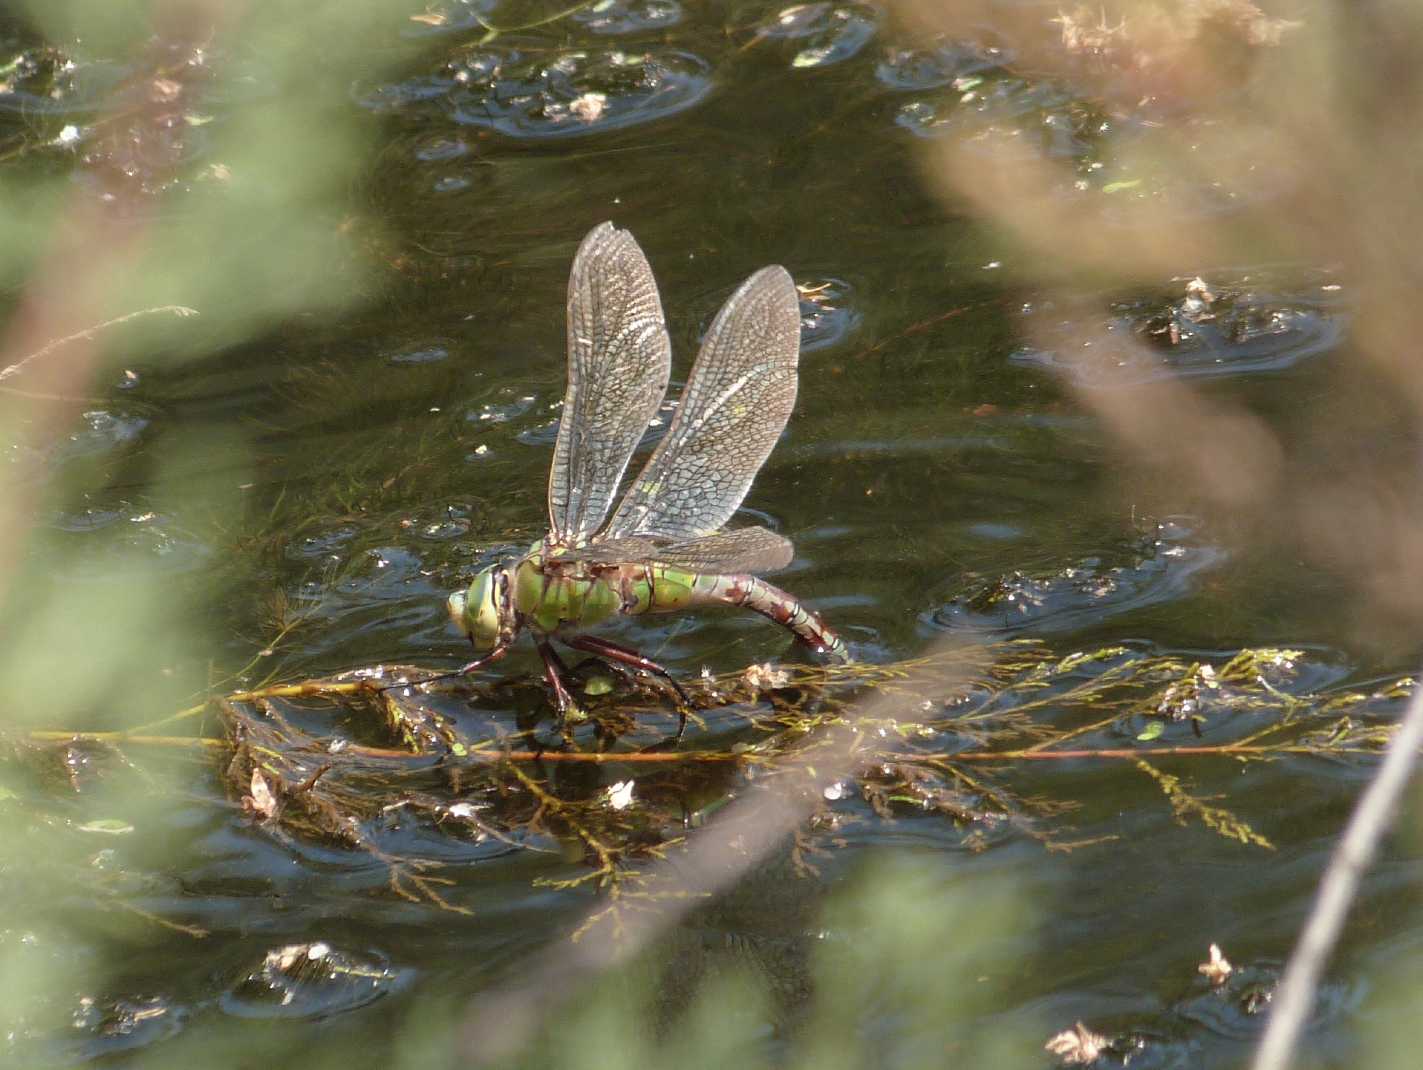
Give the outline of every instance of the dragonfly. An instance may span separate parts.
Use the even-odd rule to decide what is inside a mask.
[[[655,675],[671,685],[682,701],[685,728],[686,693],[664,667],[629,648],[584,631],[612,618],[722,604],[751,609],[784,627],[818,653],[839,662],[850,660],[845,643],[797,599],[756,575],[788,566],[794,554],[792,542],[762,526],[725,529],[787,424],[796,397],[800,323],[798,291],[785,268],[771,265],[751,274],[723,305],[706,334],[664,437],[613,509],[617,490],[638,444],[662,405],[671,376],[671,345],[654,275],[632,233],[603,222],[584,238],[572,263],[567,296],[568,377],[547,491],[549,532],[520,557],[490,565],[448,598],[449,615],[481,655],[459,671],[469,674],[505,656],[523,630],[532,633],[563,724],[576,705],[564,680],[568,671],[551,640],[611,662]]]

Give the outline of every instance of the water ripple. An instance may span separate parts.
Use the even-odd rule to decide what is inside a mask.
[[[930,47],[887,47],[876,69],[876,78],[881,84],[896,90],[929,90],[949,85],[957,79],[996,67],[1005,62],[1007,56],[997,47],[981,48],[970,43],[944,42]]]
[[[984,73],[960,73],[943,89],[903,104],[894,115],[896,125],[919,138],[958,137],[966,150],[996,155],[1019,154],[1026,160],[1047,157],[1077,161],[1085,166],[1098,151],[1107,119],[1099,106],[1078,97],[1065,88],[1049,82],[1033,81],[985,69]]]
[[[937,629],[967,629],[992,634],[1042,633],[1068,631],[1148,606],[1178,599],[1191,591],[1197,576],[1225,559],[1224,549],[1195,540],[1192,522],[1182,517],[1160,523],[1155,537],[1144,540],[1129,564],[1111,565],[1093,557],[1051,572],[1035,573],[1019,570],[997,577],[973,580],[927,616],[926,623]]]
[[[668,28],[682,22],[683,8],[674,0],[600,0],[589,8],[574,13],[571,20],[594,33],[604,35],[621,35]]]
[[[68,440],[58,453],[62,458],[71,458],[106,453],[135,442],[149,425],[149,419],[123,411],[92,410],[83,412],[79,428],[68,436]]]
[[[798,283],[801,318],[801,353],[806,353],[836,345],[853,333],[861,322],[861,313],[853,303],[854,287],[843,280],[826,276]]]
[[[807,3],[785,8],[757,28],[758,38],[793,42],[797,50],[790,60],[790,66],[797,68],[821,68],[840,63],[857,55],[877,35],[881,14],[878,8],[862,3],[836,4],[828,3]]]
[[[1053,322],[1036,331],[1033,344],[1019,349],[1009,358],[1015,363],[1067,372],[1082,386],[1127,386],[1163,379],[1282,372],[1339,345],[1346,321],[1338,309],[1340,287],[1331,283],[1291,289],[1277,288],[1265,277],[1246,276],[1217,284],[1194,278],[1184,285],[1184,295],[1165,300],[1158,296],[1111,302],[1105,319],[1092,320],[1058,308],[1028,309],[1029,316],[1053,317]]]
[[[357,1009],[402,988],[413,976],[412,971],[392,968],[385,959],[374,954],[342,951],[321,941],[282,947],[268,952],[261,962],[219,998],[222,1010],[235,1017],[284,1019],[321,1018]]]
[[[188,1017],[188,1009],[162,996],[138,996],[102,1001],[86,996],[80,998],[72,1018],[73,1030],[84,1039],[70,1045],[75,1049],[74,1054],[88,1060],[97,1060],[123,1052],[147,1048],[182,1032]]]

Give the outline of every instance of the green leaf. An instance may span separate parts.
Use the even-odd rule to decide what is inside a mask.
[[[1141,732],[1136,736],[1136,740],[1145,742],[1157,739],[1163,734],[1165,726],[1163,721],[1153,721]]]

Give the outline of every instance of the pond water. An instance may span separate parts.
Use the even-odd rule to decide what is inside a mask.
[[[1072,736],[1080,750],[1223,744],[1293,718],[1314,731],[1339,721],[1329,702],[1356,691],[1351,727],[1385,725],[1401,712],[1417,643],[1361,624],[1346,575],[1303,560],[1191,486],[1156,476],[1114,438],[1098,394],[1179,382],[1260,416],[1291,452],[1309,453],[1315,432],[1299,414],[1329,397],[1340,425],[1386,427],[1371,396],[1340,390],[1353,304],[1348,277],[1332,266],[1271,259],[1182,264],[1144,288],[1054,281],[1002,225],[929,179],[935,145],[1014,123],[1041,156],[1085,167],[1102,153],[1094,103],[1014,62],[1014,41],[993,32],[924,43],[874,4],[727,5],[611,0],[518,32],[488,33],[535,17],[491,2],[453,3],[378,18],[361,53],[314,65],[336,122],[359,133],[351,180],[312,209],[333,247],[307,267],[348,287],[245,334],[186,342],[182,330],[98,373],[55,441],[9,441],[16,485],[38,504],[8,618],[36,605],[30,637],[64,659],[13,669],[24,730],[109,730],[151,724],[201,694],[395,664],[454,669],[470,654],[447,620],[445,595],[546,532],[546,481],[565,383],[564,292],[577,242],[604,219],[633,231],[656,273],[673,343],[673,399],[715,310],[752,270],[782,263],[801,289],[802,347],[797,408],[734,523],[767,525],[796,543],[795,563],[775,579],[831,623],[859,661],[885,667],[961,647],[1000,643],[974,687],[1026,687],[1025,666],[1108,649],[1099,661],[1046,679],[1035,722],[1048,732],[1093,724],[1093,708],[1070,691],[1102,673],[1163,660],[1125,690],[1141,701],[1188,677],[1199,690],[1155,720],[1139,708]],[[593,1051],[634,1065],[759,1060],[855,1065],[1050,1064],[1045,1041],[1079,1021],[1114,1041],[1104,1065],[1243,1066],[1332,844],[1374,760],[1284,752],[1269,759],[1161,757],[1150,772],[1118,756],[973,767],[997,788],[948,779],[964,810],[841,770],[808,831],[814,872],[782,849],[661,939],[654,1035],[615,1036],[617,999],[595,985],[533,1034],[538,1052],[504,1062],[579,1065]],[[457,1028],[534,961],[544,970],[607,895],[590,882],[587,844],[499,810],[519,779],[464,792],[422,766],[404,785],[500,814],[485,827],[405,815],[397,803],[362,818],[359,845],[275,824],[225,783],[227,750],[81,746],[11,760],[3,785],[12,914],[0,923],[12,1064],[401,1060],[417,1066],[482,1046]],[[1416,944],[1417,844],[1402,837],[1373,871],[1316,1009],[1310,1065],[1356,1065],[1384,990]],[[786,633],[755,614],[710,610],[616,623],[605,630],[689,681],[759,663],[816,664]],[[532,765],[524,775],[584,801],[632,778],[658,837],[714,835],[716,806],[751,791],[747,772],[686,775]],[[534,646],[525,640],[476,690],[431,701],[476,740],[552,723]],[[339,706],[298,699],[252,708],[319,736],[372,742]],[[741,714],[709,710],[680,746],[712,749],[755,738]],[[1262,704],[1247,710],[1196,670],[1269,647],[1240,688]],[[221,122],[268,89],[240,77],[204,105]],[[90,97],[51,122],[85,116],[120,75],[82,56]],[[45,114],[17,82],[0,100],[7,126]],[[766,1000],[702,1011],[734,975]],[[1237,968],[1219,988],[1196,971],[1215,942]],[[149,732],[223,736],[214,712]],[[980,746],[965,729],[925,729],[937,751]],[[391,857],[447,884],[393,888]],[[221,294],[186,294],[179,279],[170,300],[220,317]],[[80,160],[65,181],[97,197],[103,186]],[[630,739],[655,741],[674,721],[652,713]],[[155,194],[148,210],[167,225],[185,203]],[[86,668],[86,645],[135,636]],[[185,163],[219,164],[204,145],[185,145]],[[925,703],[974,702],[946,685]],[[1384,431],[1374,441],[1391,456],[1407,448]],[[711,814],[682,829],[669,813]],[[1249,827],[1242,841],[1213,806]]]

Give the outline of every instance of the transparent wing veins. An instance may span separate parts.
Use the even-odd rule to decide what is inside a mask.
[[[798,293],[790,276],[782,266],[768,266],[750,276],[720,309],[705,337],[669,430],[628,490],[603,535],[610,539],[643,533],[678,540],[694,539],[718,531],[738,508],[784,428],[795,403],[800,324]]]
[[[578,542],[592,535],[603,522],[632,453],[664,398],[670,375],[670,343],[655,279],[643,252],[630,234],[604,222],[590,231],[579,247],[570,274],[567,304],[568,380],[548,486],[548,507],[551,532],[561,542]]]
[[[720,575],[769,572],[784,568],[795,556],[791,541],[763,527],[747,527],[682,541],[669,541],[646,535],[636,535],[599,542],[561,554],[559,560],[582,561],[612,565],[629,564],[664,565],[695,573]]]

